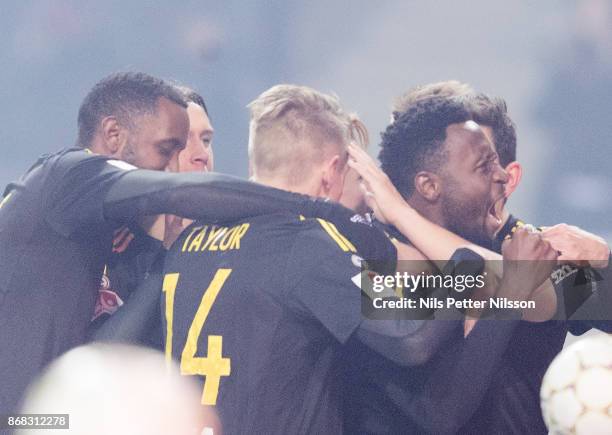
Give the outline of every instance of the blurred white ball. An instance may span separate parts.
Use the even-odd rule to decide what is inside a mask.
[[[580,340],[562,351],[553,361],[545,374],[540,394],[543,416],[549,431],[554,434],[570,434],[583,435],[612,434],[612,335],[599,335]]]

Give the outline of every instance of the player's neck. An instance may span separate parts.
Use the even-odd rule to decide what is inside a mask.
[[[117,153],[112,150],[97,136],[92,139],[90,144],[87,148],[93,152],[93,153],[110,157],[118,157]]]
[[[323,196],[315,183],[294,184],[287,182],[285,179],[279,178],[259,177],[253,176],[251,180],[258,183],[271,187],[295,193],[306,195],[313,197],[323,197]]]
[[[430,221],[442,227],[446,228],[447,221],[444,218],[444,214],[441,206],[437,203],[433,204],[423,199],[417,195],[412,195],[408,198],[408,202],[417,212]]]

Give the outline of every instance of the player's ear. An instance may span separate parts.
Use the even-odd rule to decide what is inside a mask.
[[[115,116],[108,116],[103,118],[100,124],[100,132],[102,141],[106,149],[111,154],[115,154],[119,152],[127,140],[127,133]]]
[[[515,191],[519,184],[522,178],[522,165],[515,160],[507,165],[504,169],[508,175],[508,181],[505,185],[504,188],[506,199]]]
[[[322,180],[324,195],[335,201],[339,199],[337,194],[341,194],[345,171],[340,156],[336,154],[332,156],[329,160],[327,160],[323,167]]]
[[[429,202],[436,202],[439,197],[441,192],[442,184],[441,180],[439,176],[431,172],[425,171],[421,171],[417,173],[414,179],[415,189],[416,192]]]

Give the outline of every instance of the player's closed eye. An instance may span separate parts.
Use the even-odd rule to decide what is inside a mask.
[[[499,164],[499,163],[497,155],[495,155],[491,157],[486,161],[481,164],[479,168],[483,173],[488,174],[492,173],[495,168],[500,165]]]
[[[493,166],[489,160],[478,165],[477,170],[482,173],[485,174],[487,174],[491,172]]]
[[[158,149],[160,155],[166,157],[170,157],[174,151],[174,148],[164,147],[159,147]]]

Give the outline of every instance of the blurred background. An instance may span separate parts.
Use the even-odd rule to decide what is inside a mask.
[[[188,0],[179,2],[144,0],[25,0],[0,4],[0,88],[2,93],[0,143],[0,182],[2,186],[21,175],[39,154],[73,144],[76,136],[76,114],[82,98],[97,80],[118,70],[140,70],[182,82],[198,90],[205,97],[215,130],[214,145],[216,170],[240,176],[247,176],[247,103],[268,87],[283,82],[309,85],[326,92],[336,92],[346,107],[360,114],[370,130],[374,156],[381,131],[387,126],[392,99],[414,85],[451,78],[467,82],[479,90],[504,97],[518,126],[518,155],[525,168],[524,180],[511,201],[511,209],[524,220],[544,225],[562,222],[574,223],[612,240],[612,18],[612,3],[606,0],[493,2],[486,0],[456,1],[309,1],[274,0],[253,2],[237,1]]]

